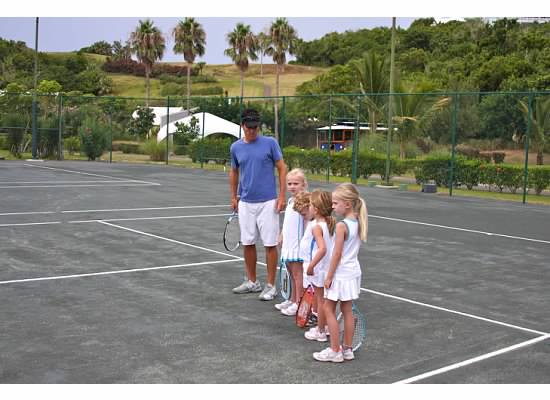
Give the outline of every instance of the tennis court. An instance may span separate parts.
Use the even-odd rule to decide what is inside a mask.
[[[338,365],[313,361],[312,354],[327,344],[306,341],[291,317],[282,316],[271,303],[258,300],[256,294],[235,295],[230,290],[242,280],[244,268],[240,252],[228,253],[222,245],[223,228],[230,213],[227,177],[224,173],[166,166],[72,162],[1,161],[0,166],[0,282],[2,326],[0,333],[0,383],[505,383],[550,383],[550,324],[548,280],[550,273],[550,207],[360,187],[369,209],[369,241],[359,252],[363,270],[362,295],[357,304],[367,318],[367,340],[353,361]],[[310,188],[332,189],[334,185],[310,181]],[[266,267],[258,265],[259,279],[265,283]],[[261,249],[257,259],[265,260]]]

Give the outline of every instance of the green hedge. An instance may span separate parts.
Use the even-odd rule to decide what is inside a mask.
[[[298,167],[303,169],[308,172],[315,174],[326,174],[329,163],[329,155],[326,151],[318,149],[313,149],[307,150],[292,146],[283,149],[285,161],[289,169]],[[357,168],[357,176],[367,178],[374,174],[378,174],[385,180],[386,168],[386,157],[384,154],[367,151],[363,151],[358,153]],[[330,153],[330,173],[335,176],[351,176],[352,172],[352,151],[349,149],[344,151]],[[408,170],[414,168],[415,160],[408,160],[402,161],[395,157],[390,157],[390,177],[403,174]]]
[[[505,188],[514,194],[523,186],[524,172],[524,167],[516,165],[504,164],[493,164],[478,160],[468,160],[463,157],[456,157],[454,165],[453,186],[465,185],[471,191],[475,186],[483,184],[502,192]],[[414,170],[417,183],[421,184],[432,180],[439,186],[449,187],[449,176],[451,161],[450,156],[433,156],[417,161]],[[528,173],[528,188],[534,190],[537,195],[550,186],[550,166],[531,166]]]
[[[200,162],[202,156],[202,161],[207,162],[211,160],[217,162],[215,163],[224,164],[230,160],[230,147],[233,142],[230,138],[224,139],[211,139],[207,138],[194,141],[188,145],[188,152],[193,162]]]

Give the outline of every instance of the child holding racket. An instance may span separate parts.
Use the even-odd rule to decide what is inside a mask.
[[[368,214],[365,201],[361,198],[355,186],[349,183],[345,183],[338,186],[332,194],[332,205],[336,214],[345,218],[337,224],[331,260],[324,282],[325,294],[324,310],[330,333],[330,347],[320,352],[312,353],[315,360],[328,362],[340,362],[355,359],[351,345],[354,332],[354,319],[352,311],[352,302],[359,297],[361,281],[361,269],[358,258],[358,254],[361,242],[367,240],[368,224]],[[344,318],[344,327],[343,350],[340,345],[339,328],[335,313],[336,306],[339,301]]]
[[[280,240],[281,246],[281,260],[286,263],[292,277],[292,289],[291,298],[275,305],[275,308],[285,315],[291,316],[295,315],[298,307],[297,305],[302,295],[303,281],[302,283],[303,271],[302,267],[303,259],[300,257],[299,250],[300,241],[304,233],[304,228],[305,222],[303,216],[298,212],[294,210],[296,197],[304,193],[307,188],[307,181],[303,170],[296,168],[288,172],[286,178],[287,186],[287,190],[291,195],[287,203]]]
[[[314,287],[315,299],[316,299],[318,315],[317,326],[311,328],[303,334],[307,340],[315,340],[323,342],[327,341],[327,334],[325,329],[326,321],[324,309],[323,305],[324,301],[324,286],[325,277],[329,264],[336,221],[332,215],[332,201],[331,192],[316,190],[311,193],[310,208],[310,214],[314,218],[311,224],[311,236],[305,234],[300,244],[301,255],[305,254],[304,259],[305,280]]]

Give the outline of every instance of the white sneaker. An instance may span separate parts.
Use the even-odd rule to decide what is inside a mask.
[[[296,303],[292,303],[291,305],[286,308],[281,310],[281,313],[288,316],[295,316],[297,312],[298,308],[298,306]]]
[[[327,336],[325,332],[320,332],[318,328],[319,327],[313,327],[304,333],[304,337],[309,340],[315,340],[321,342],[326,342],[327,340]]]
[[[342,353],[343,355],[344,360],[353,360],[354,358],[354,353],[352,349],[350,348],[345,348]]]
[[[275,304],[274,307],[278,310],[283,311],[281,310],[285,309],[290,306],[293,302],[289,300],[286,300],[281,303]]]
[[[313,353],[313,358],[318,361],[325,362],[335,362],[339,363],[344,361],[342,351],[335,352],[329,347],[324,350],[320,352]]]
[[[277,294],[277,290],[276,287],[270,284],[266,284],[263,290],[259,296],[260,299],[266,301],[273,300]]]
[[[233,293],[240,294],[254,292],[259,292],[261,289],[261,285],[259,281],[253,282],[249,280],[245,280],[242,284],[232,289]]]

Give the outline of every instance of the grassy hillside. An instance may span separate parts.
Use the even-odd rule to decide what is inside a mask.
[[[262,77],[259,64],[253,64],[245,74],[244,91],[244,96],[254,96],[275,95],[276,70],[275,65],[263,65],[263,77]],[[229,96],[240,96],[240,72],[236,66],[228,64],[226,65],[206,65],[202,73],[214,76],[219,82],[207,84],[203,83],[193,85],[194,88],[202,88],[210,86],[221,86],[227,91]],[[312,79],[327,69],[325,68],[291,65],[286,65],[285,70],[280,77],[280,95],[294,95],[296,87],[302,83]],[[142,97],[145,92],[145,78],[122,74],[107,74],[113,81],[113,96]],[[151,78],[151,97],[160,97],[160,80]],[[186,87],[182,84],[182,95],[186,95]],[[181,65],[184,63],[172,63],[171,64]]]
[[[276,75],[276,64],[264,64],[262,68],[257,64],[251,64],[245,75],[244,90],[244,96],[273,96],[277,93],[275,87]],[[205,88],[211,86],[221,86],[231,96],[240,96],[240,72],[234,64],[206,65],[203,70],[203,74],[214,76],[218,82],[212,83],[198,83],[193,85],[194,88]],[[285,96],[294,95],[297,86],[315,77],[329,68],[295,65],[286,65],[280,77],[280,95]],[[108,73],[113,82],[113,91],[111,95],[127,97],[143,97],[145,93],[145,82],[144,78],[126,74]],[[161,84],[159,79],[151,79],[151,97],[161,97]],[[86,60],[100,66],[105,62],[106,56],[85,53]],[[75,52],[51,52],[47,53],[62,58]],[[180,65],[185,65],[185,62],[173,62],[165,64]],[[186,95],[185,83],[182,87],[182,96]],[[260,73],[263,68],[263,75]]]

